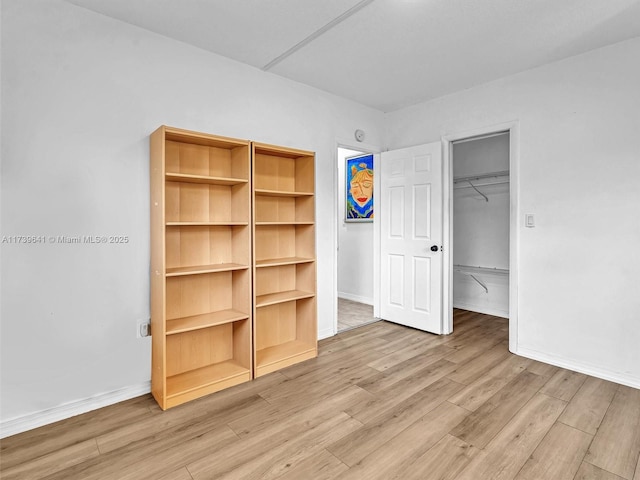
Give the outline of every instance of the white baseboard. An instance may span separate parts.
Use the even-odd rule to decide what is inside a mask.
[[[337,296],[340,298],[353,301],[364,304],[373,306],[373,298],[361,296],[343,292],[338,292]]]
[[[549,364],[609,381],[634,388],[640,389],[640,378],[630,376],[617,372],[613,372],[594,365],[584,364],[534,350],[518,346],[515,354],[528,358]]]
[[[318,332],[318,340],[320,340],[331,337],[335,335],[333,328],[326,328]]]
[[[454,301],[454,308],[457,308],[475,312],[499,317],[504,318],[508,318],[509,316],[508,310],[506,311],[498,308],[494,308],[490,306],[470,304],[462,302]]]
[[[74,401],[51,408],[17,417],[0,422],[0,439],[30,430],[113,404],[149,393],[151,390],[151,383],[148,381],[140,384],[127,387],[110,392],[100,394],[84,399]]]

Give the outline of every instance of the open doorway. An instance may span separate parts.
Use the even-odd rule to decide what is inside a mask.
[[[459,140],[452,143],[453,192],[453,236],[452,240],[453,272],[453,307],[457,310],[476,312],[493,317],[509,318],[509,234],[510,216],[509,131],[480,137]],[[456,325],[456,317],[454,313],[454,330]]]
[[[338,221],[337,270],[338,316],[337,332],[341,332],[377,321],[373,316],[373,291],[374,287],[373,256],[373,223],[365,221],[359,222],[347,222],[346,189],[347,174],[346,169],[347,159],[355,158],[368,152],[338,147],[337,159],[338,167]]]
[[[452,333],[457,317],[481,316],[485,319],[494,319],[501,324],[500,330],[508,334],[510,350],[515,353],[517,341],[517,310],[518,186],[518,122],[513,122],[465,133],[446,136],[442,138],[445,170],[445,198],[450,201],[445,213],[445,244],[450,247],[445,256],[444,284],[443,301],[445,308],[445,332]]]

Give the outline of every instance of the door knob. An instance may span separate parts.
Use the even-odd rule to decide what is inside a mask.
[[[433,252],[437,252],[438,250],[438,246],[436,245],[434,245],[430,247],[430,250]]]

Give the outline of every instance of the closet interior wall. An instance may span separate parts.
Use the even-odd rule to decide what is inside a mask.
[[[454,179],[453,214],[453,305],[457,308],[508,318],[509,306],[509,208],[510,204],[509,185],[509,133],[505,133],[474,139],[462,140],[453,144],[453,175]]]

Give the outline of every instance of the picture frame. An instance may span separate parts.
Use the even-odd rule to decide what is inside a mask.
[[[361,154],[345,158],[345,222],[373,222],[374,215],[373,198],[374,193],[373,188],[374,173],[373,166],[373,154]]]

